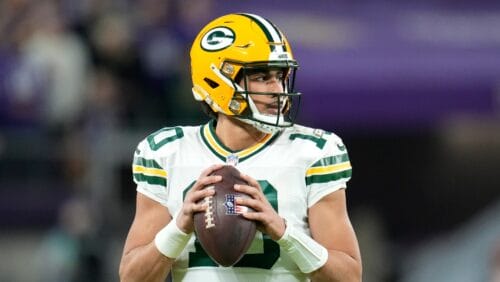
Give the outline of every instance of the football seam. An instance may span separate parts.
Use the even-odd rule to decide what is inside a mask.
[[[212,202],[213,197],[211,196],[207,197],[205,197],[204,200],[205,204],[207,204],[207,208],[205,212],[205,228],[207,229],[215,227],[214,219],[213,214],[213,200]]]

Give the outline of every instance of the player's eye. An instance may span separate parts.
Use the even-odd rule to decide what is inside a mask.
[[[280,82],[284,81],[286,78],[287,73],[283,70],[279,69],[280,70],[272,71],[261,71],[250,74],[248,76],[249,81],[258,82],[266,82],[275,79]]]
[[[249,76],[249,80],[252,81],[261,82],[265,81],[269,79],[269,75],[268,75],[264,73],[257,73],[259,74],[254,74]]]

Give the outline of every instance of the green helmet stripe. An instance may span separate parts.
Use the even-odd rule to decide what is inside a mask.
[[[259,16],[251,14],[247,14],[243,13],[244,14],[238,14],[249,18],[258,24],[258,25],[264,33],[269,42],[278,43],[283,43],[283,42],[280,31],[276,28],[276,26],[269,21]],[[270,44],[271,51],[275,50],[276,46],[272,44]],[[285,49],[284,45],[282,45],[284,50],[286,50]]]

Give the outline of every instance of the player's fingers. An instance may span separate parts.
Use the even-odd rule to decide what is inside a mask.
[[[246,212],[241,214],[244,217],[249,220],[259,222],[260,225],[265,226],[269,225],[270,219],[270,215],[264,212]]]
[[[265,198],[265,197],[260,190],[254,187],[249,185],[239,184],[235,184],[234,187],[235,191],[241,192],[250,196],[251,197],[255,199],[260,199],[258,200]]]
[[[241,175],[240,173],[240,177],[249,184],[249,186],[255,187],[256,189],[261,190],[262,190],[258,181],[248,175],[242,173]]]
[[[196,203],[206,197],[212,196],[215,194],[215,190],[212,188],[213,186],[204,187],[207,189],[193,190],[189,191],[188,194],[186,194],[185,202],[188,203]]]
[[[207,176],[211,174],[215,171],[223,167],[225,165],[223,164],[215,164],[210,166],[201,172],[200,177]]]
[[[193,186],[190,190],[199,190],[204,188],[208,185],[213,184],[222,180],[222,177],[214,175],[211,175],[214,171],[219,169],[223,167],[225,165],[221,164],[216,164],[210,166],[201,172],[201,173],[197,180]]]
[[[256,221],[260,221],[261,219],[261,215],[259,213],[255,212],[245,212],[247,213],[243,213],[240,215],[249,220]]]
[[[183,207],[182,212],[183,215],[188,217],[191,218],[194,213],[201,212],[205,211],[208,206],[208,202],[203,201],[205,200],[199,200],[201,201],[193,202],[189,202],[185,203]]]
[[[199,191],[194,191],[191,196],[191,201],[196,203],[203,199],[214,195],[215,193],[215,189],[213,189],[213,186],[208,186],[210,187],[206,187],[206,189],[198,190]]]
[[[235,200],[237,205],[242,206],[248,207],[254,210],[254,213],[264,211],[265,209],[265,204],[258,200],[252,198],[242,197],[236,197]]]
[[[208,176],[200,177],[196,182],[191,189],[191,191],[194,191],[201,190],[222,180],[222,176],[218,175],[212,175]]]
[[[206,211],[207,207],[208,207],[208,203],[204,201],[202,201],[198,203],[193,205],[191,208],[192,213],[202,212]]]

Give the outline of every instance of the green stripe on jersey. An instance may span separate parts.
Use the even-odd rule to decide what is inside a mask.
[[[349,158],[347,153],[344,154],[335,156],[326,157],[318,161],[311,166],[312,167],[322,167],[332,165],[349,161]]]
[[[320,183],[324,183],[332,181],[336,181],[342,179],[347,179],[351,177],[352,173],[352,169],[350,169],[343,171],[329,174],[319,175],[312,175],[308,177],[306,177],[306,185],[316,184]]]
[[[134,158],[134,163],[132,164],[142,166],[148,168],[152,168],[163,169],[155,160],[142,158],[143,157],[138,157]]]
[[[134,173],[133,175],[134,179],[138,182],[145,182],[152,185],[158,185],[166,187],[167,181],[167,179],[165,178],[154,176],[145,175],[141,173]]]

